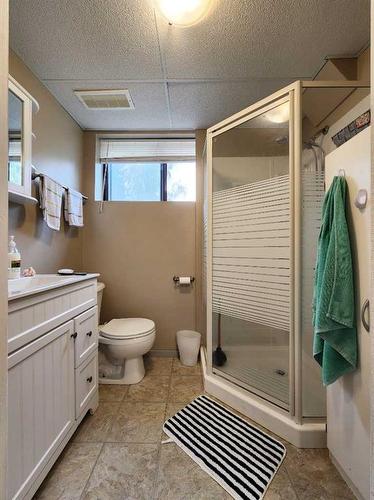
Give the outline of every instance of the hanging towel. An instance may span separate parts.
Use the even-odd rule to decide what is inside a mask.
[[[344,177],[334,177],[333,182],[324,199],[322,215],[322,223],[319,237],[314,287],[313,310],[314,343],[313,350],[314,359],[322,366],[322,380],[324,385],[331,384],[341,376],[356,369],[357,365],[357,337],[355,323],[354,285],[350,242],[345,210],[346,203],[347,185]]]
[[[43,212],[43,217],[48,226],[49,227],[54,230],[60,230],[61,209],[62,203],[62,196],[64,188],[54,180],[45,175],[41,175],[40,178],[41,185],[40,186],[40,207]]]
[[[83,227],[83,198],[82,194],[72,189],[68,188],[66,192],[64,203],[64,214],[65,220],[70,226]]]

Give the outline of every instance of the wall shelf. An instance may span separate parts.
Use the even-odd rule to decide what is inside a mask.
[[[31,196],[20,193],[18,193],[14,191],[8,190],[8,200],[11,202],[21,204],[35,204],[39,203],[37,199]]]

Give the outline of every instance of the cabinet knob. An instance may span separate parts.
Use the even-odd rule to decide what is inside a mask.
[[[91,376],[87,378],[87,382],[91,383],[93,379],[93,377]]]
[[[71,333],[71,338],[75,339],[77,336],[77,332],[76,332],[72,334]]]
[[[88,331],[86,335],[89,337],[93,336],[92,335],[92,331],[89,331],[89,333]]]

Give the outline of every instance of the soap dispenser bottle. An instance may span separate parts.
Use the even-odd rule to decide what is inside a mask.
[[[21,274],[21,255],[17,249],[15,239],[14,241],[14,236],[10,236],[9,241],[8,265],[8,279],[13,279],[20,278]]]

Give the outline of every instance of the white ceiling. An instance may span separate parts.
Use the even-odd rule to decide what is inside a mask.
[[[226,117],[296,79],[313,77],[327,56],[356,55],[369,41],[370,0],[213,0],[214,8],[206,19],[195,27],[181,28],[171,26],[155,12],[152,0],[10,0],[10,39],[12,48],[45,84],[64,107],[83,128],[115,130],[186,129],[205,128]],[[99,89],[104,88],[128,88],[134,100],[135,110],[123,111],[118,110],[102,111],[85,109],[73,93],[74,89]]]

